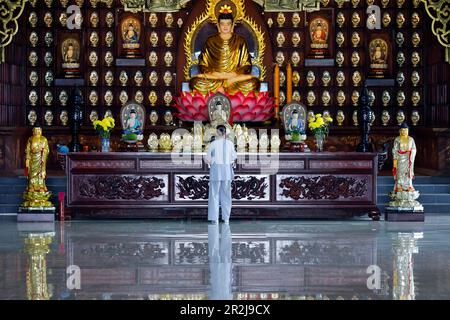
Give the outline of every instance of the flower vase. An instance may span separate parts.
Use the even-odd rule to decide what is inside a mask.
[[[108,138],[101,138],[101,151],[104,152],[110,152],[110,139]]]
[[[323,152],[324,136],[322,135],[317,135],[315,136],[316,140],[316,151],[319,152]]]

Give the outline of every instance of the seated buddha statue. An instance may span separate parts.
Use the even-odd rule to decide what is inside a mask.
[[[251,58],[246,41],[243,37],[234,32],[234,18],[231,9],[225,6],[221,8],[218,18],[218,33],[208,38],[200,53],[198,65],[201,73],[191,78],[190,83],[191,90],[202,94],[213,93],[221,88],[226,92],[232,95],[241,92],[245,95],[253,91],[259,92],[260,83],[259,79],[251,74],[252,66]]]

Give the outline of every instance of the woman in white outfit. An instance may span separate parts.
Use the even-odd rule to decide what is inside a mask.
[[[208,220],[214,223],[217,223],[219,218],[219,206],[221,206],[222,212],[222,219],[227,225],[231,214],[232,201],[231,188],[231,183],[234,178],[233,162],[238,158],[232,141],[226,139],[226,127],[220,124],[217,128],[217,138],[210,145],[205,160],[210,165],[210,169],[208,209]]]

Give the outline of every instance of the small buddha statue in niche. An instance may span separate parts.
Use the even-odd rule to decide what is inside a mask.
[[[209,92],[215,92],[220,88],[231,94],[241,92],[245,95],[252,91],[256,92],[259,91],[260,83],[259,79],[251,75],[252,63],[248,46],[244,38],[234,32],[234,19],[232,10],[225,6],[220,9],[217,27],[218,33],[208,38],[202,49],[199,59],[199,64],[200,74],[193,77],[190,81],[191,90],[205,94]]]

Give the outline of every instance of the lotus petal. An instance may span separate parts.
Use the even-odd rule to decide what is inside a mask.
[[[241,105],[240,105],[235,108],[233,108],[233,113],[237,113],[241,115],[242,115],[247,112],[249,111],[247,106]]]
[[[252,112],[247,112],[243,115],[242,116],[242,121],[253,121],[255,117],[255,114]]]
[[[268,113],[262,112],[258,114],[257,114],[254,121],[263,121],[268,120],[270,115]]]
[[[252,98],[248,97],[244,99],[243,105],[247,105],[250,111],[251,110],[256,106],[256,100]]]
[[[240,104],[244,104],[243,103],[245,99],[245,97],[242,92],[238,92],[234,97],[236,97],[240,100]]]
[[[237,113],[233,113],[232,117],[234,122],[238,122],[243,120],[242,119],[241,114]]]
[[[254,107],[252,111],[256,114],[258,115],[258,114],[264,110],[264,106],[260,105],[258,105]]]
[[[196,109],[197,110],[199,110],[202,105],[205,105],[205,100],[204,102],[203,97],[194,97],[192,104]]]

